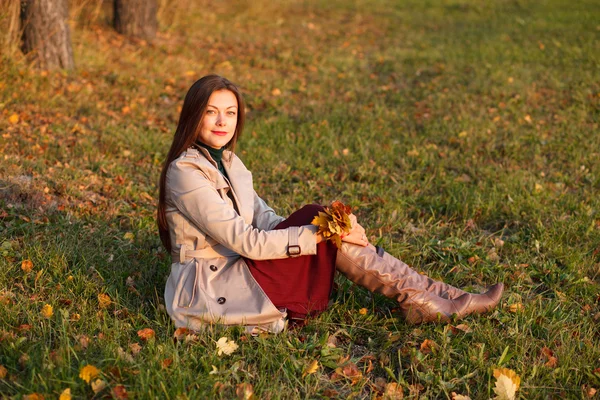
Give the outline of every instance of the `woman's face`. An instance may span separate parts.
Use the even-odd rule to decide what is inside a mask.
[[[213,148],[219,149],[226,145],[233,138],[237,124],[238,112],[238,104],[236,96],[231,91],[224,89],[212,93],[209,99],[208,104],[201,122],[198,135],[198,139],[203,143]]]

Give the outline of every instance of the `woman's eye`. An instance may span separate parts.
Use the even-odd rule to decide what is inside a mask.
[[[211,114],[211,115],[215,113],[215,111],[213,110],[207,110],[206,114],[207,112],[207,114]]]
[[[234,111],[230,111],[229,113],[228,111],[228,115],[233,116],[237,115],[236,114]]]

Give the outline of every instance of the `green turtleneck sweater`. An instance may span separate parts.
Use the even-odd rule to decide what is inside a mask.
[[[197,140],[196,145],[200,146],[206,149],[209,153],[212,158],[217,164],[217,166],[219,170],[223,175],[223,176],[228,177],[223,165],[222,160],[223,153],[225,149],[225,147],[218,149],[213,148]]]

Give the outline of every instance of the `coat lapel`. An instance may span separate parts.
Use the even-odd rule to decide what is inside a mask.
[[[254,197],[252,175],[250,171],[245,168],[239,159],[230,153],[230,160],[223,163],[225,169],[229,177],[229,180],[233,188],[233,195],[238,207],[240,215],[248,224],[252,223],[254,208]]]

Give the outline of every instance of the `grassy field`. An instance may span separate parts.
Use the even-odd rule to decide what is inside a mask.
[[[600,387],[600,10],[596,1],[525,0],[475,1],[460,0],[396,1],[389,0],[249,2],[239,0],[228,2],[183,1],[176,9],[161,9],[161,32],[153,45],[132,41],[115,34],[104,11],[93,18],[82,12],[72,17],[76,70],[69,72],[31,70],[17,52],[3,52],[0,67],[0,399],[37,393],[51,400],[68,388],[74,398],[158,398],[172,399],[225,398],[390,398],[451,399],[455,393],[483,400],[494,396],[494,368],[511,368],[522,380],[517,396],[524,399],[591,398]],[[337,198],[353,205],[372,241],[427,274],[475,291],[501,280],[508,289],[494,313],[446,325],[407,326],[395,311],[393,301],[370,293],[340,277],[332,308],[300,329],[278,335],[248,336],[242,330],[211,326],[206,331],[174,339],[175,330],[164,309],[162,294],[171,259],[160,246],[154,219],[158,176],[173,133],[184,94],[195,79],[214,71],[240,84],[247,99],[249,122],[237,152],[253,173],[257,192],[283,216],[310,202],[328,203]],[[217,355],[216,341],[225,335],[240,346],[232,355]],[[85,365],[95,366],[101,373],[88,384],[79,375]],[[137,331],[152,328],[156,337],[143,339]]]

